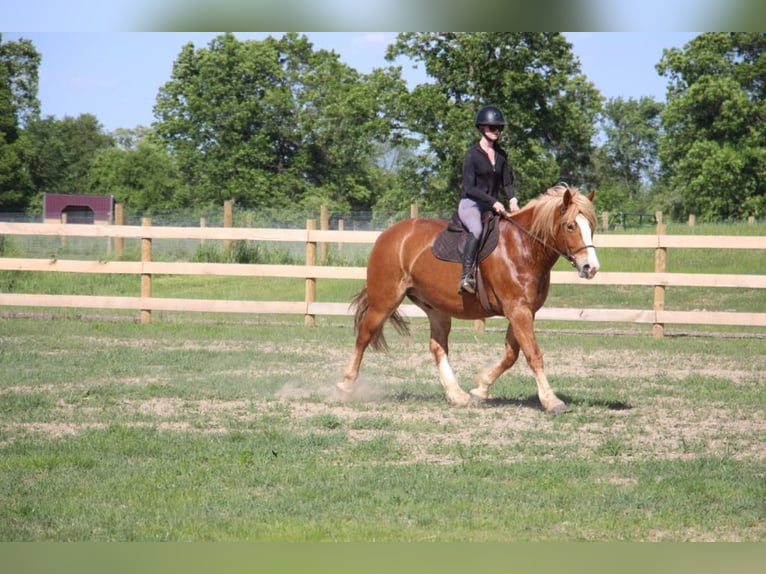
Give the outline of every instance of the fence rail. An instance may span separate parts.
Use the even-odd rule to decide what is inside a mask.
[[[316,315],[349,315],[348,303],[316,302],[316,279],[365,279],[366,268],[317,265],[317,245],[330,243],[349,244],[373,244],[380,231],[348,231],[317,229],[315,220],[309,220],[306,229],[154,227],[148,219],[140,226],[21,223],[0,222],[0,235],[19,235],[73,237],[134,238],[142,241],[141,261],[93,261],[0,257],[0,270],[18,271],[117,274],[139,275],[142,279],[141,295],[134,297],[0,293],[0,306],[14,306],[140,310],[142,320],[149,321],[152,311],[180,311],[217,313],[294,314],[304,315],[307,324],[313,324]],[[667,323],[753,326],[766,327],[766,313],[691,311],[669,311],[664,309],[665,287],[692,287],[766,289],[766,275],[671,273],[664,271],[667,248],[690,248],[766,250],[766,236],[673,236],[664,234],[661,223],[657,234],[637,235],[597,235],[594,242],[598,248],[655,249],[655,273],[601,272],[593,280],[587,281],[570,272],[552,271],[552,284],[574,284],[648,286],[654,287],[653,309],[553,308],[543,306],[536,317],[543,320],[652,323],[654,335],[661,336]],[[177,275],[270,277],[303,278],[306,282],[305,301],[248,301],[168,298],[151,296],[151,278],[156,274]],[[165,262],[152,261],[152,243],[153,239],[188,239],[197,240],[298,242],[306,244],[306,261],[304,265],[284,265]],[[423,317],[423,312],[416,305],[403,304],[400,310],[408,317]]]

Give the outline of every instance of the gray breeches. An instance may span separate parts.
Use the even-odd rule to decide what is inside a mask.
[[[459,217],[465,226],[475,238],[479,239],[482,231],[482,224],[481,220],[482,212],[476,202],[468,198],[464,198],[460,200],[458,207],[458,213]]]

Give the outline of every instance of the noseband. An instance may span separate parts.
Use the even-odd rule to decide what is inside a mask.
[[[561,256],[568,260],[570,264],[574,267],[576,267],[575,257],[574,256],[581,251],[586,250],[589,248],[595,248],[595,246],[591,244],[587,244],[580,247],[574,250],[572,250],[566,240],[564,240],[567,250],[565,254],[559,250],[554,246],[548,246]],[[562,226],[564,225],[562,222]]]
[[[565,242],[567,248],[566,253],[561,251],[555,245],[550,245],[540,238],[534,235],[527,229],[514,220],[507,212],[504,216],[505,219],[510,222],[527,235],[543,245],[545,247],[555,252],[559,256],[565,258],[575,268],[576,264],[574,256],[581,251],[591,248],[595,249],[595,245],[591,244],[584,245],[572,251],[569,244]]]

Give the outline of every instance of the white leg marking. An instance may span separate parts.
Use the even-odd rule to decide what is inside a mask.
[[[456,377],[446,356],[443,356],[438,364],[440,380],[445,389],[449,389],[458,386]]]
[[[447,400],[450,404],[457,405],[467,405],[470,399],[469,395],[459,387],[457,379],[450,365],[446,355],[440,359],[438,366],[440,381],[444,389]]]

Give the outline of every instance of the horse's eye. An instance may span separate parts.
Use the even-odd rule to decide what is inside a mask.
[[[567,231],[571,232],[575,230],[575,225],[572,223],[568,223],[566,226]]]

